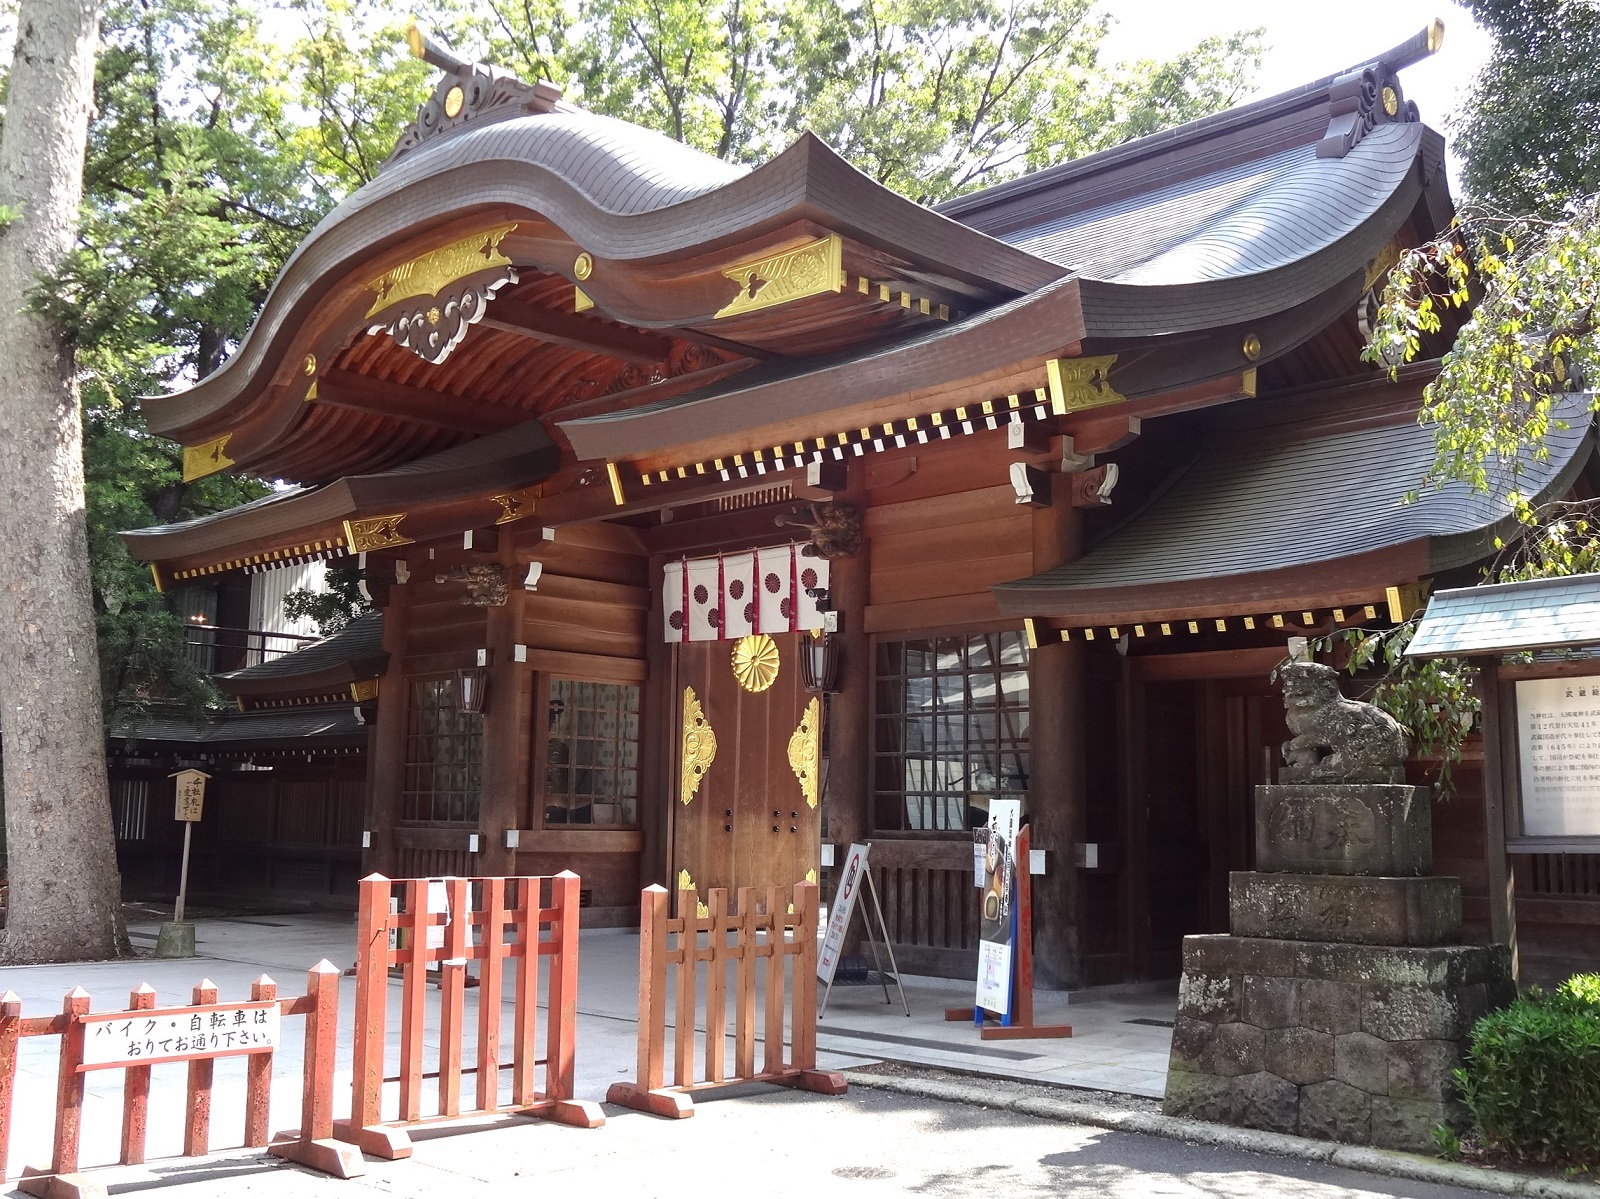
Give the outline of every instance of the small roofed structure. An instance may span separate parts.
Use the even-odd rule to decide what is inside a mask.
[[[1573,895],[1593,895],[1600,875],[1600,743],[1600,573],[1453,588],[1432,597],[1405,652],[1413,659],[1461,658],[1476,668],[1476,683],[1482,706],[1483,762],[1483,822],[1492,938],[1512,948],[1514,969],[1541,982],[1554,981],[1575,969],[1588,968],[1600,951],[1600,935],[1587,909],[1577,909],[1572,920],[1547,894],[1553,863],[1562,889]],[[1531,972],[1520,965],[1525,956],[1535,959]]]
[[[1582,575],[1525,580],[1442,591],[1432,597],[1405,654],[1413,658],[1471,657],[1555,650],[1575,650],[1600,646],[1600,574]]]
[[[299,649],[214,678],[221,690],[234,697],[238,710],[203,718],[159,710],[108,733],[108,759],[119,860],[128,897],[168,896],[175,884],[181,835],[172,817],[170,771],[201,764],[212,777],[203,820],[195,827],[190,887],[197,900],[229,904],[353,904],[360,867],[369,737],[376,714],[377,680],[387,670],[388,656],[382,651],[382,615],[373,612],[355,617],[339,632]]]

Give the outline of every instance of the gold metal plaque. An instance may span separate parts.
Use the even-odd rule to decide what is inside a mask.
[[[378,698],[378,679],[373,679],[353,681],[350,686],[350,699],[354,702],[359,703]]]
[[[589,279],[593,271],[594,263],[592,256],[586,252],[581,252],[575,260],[573,271],[575,278],[581,282]]]
[[[763,691],[770,687],[778,676],[780,662],[778,649],[772,638],[766,634],[754,634],[740,639],[735,645],[732,656],[732,669],[739,684],[747,691],[754,693]]]
[[[1067,359],[1050,359],[1047,363],[1047,377],[1054,416],[1118,402],[1126,399],[1110,385],[1109,374],[1117,359],[1117,354]]]
[[[386,272],[369,283],[366,287],[376,295],[366,315],[370,317],[395,304],[413,298],[436,296],[453,282],[494,267],[513,268],[514,263],[499,250],[502,240],[517,227],[516,223],[507,223],[464,238],[427,252]]]
[[[450,88],[445,97],[443,107],[447,117],[453,119],[459,116],[464,106],[464,90],[457,85]]]
[[[187,483],[217,473],[234,465],[234,460],[227,456],[225,450],[232,433],[228,433],[198,446],[185,446],[183,452],[183,481]]]
[[[800,723],[792,735],[788,744],[788,760],[798,780],[807,805],[815,809],[819,801],[821,750],[820,728],[821,724],[821,706],[819,697],[813,697],[806,709]]]
[[[414,539],[404,536],[400,531],[400,525],[407,513],[397,513],[356,520],[345,520],[344,525],[348,550],[352,553],[366,552],[414,543]]]
[[[715,314],[719,319],[762,309],[813,295],[842,291],[842,241],[838,235],[831,234],[789,250],[738,263],[722,270],[723,276],[739,285],[740,290],[733,300]]]
[[[691,801],[705,775],[715,759],[717,748],[717,739],[703,712],[702,707],[692,687],[685,687],[683,699],[682,757],[680,800],[687,805]]]

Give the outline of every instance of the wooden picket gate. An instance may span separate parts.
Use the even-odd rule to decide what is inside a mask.
[[[0,1180],[6,1176],[20,1042],[27,1037],[60,1037],[58,1078],[51,1161],[48,1167],[25,1166],[17,1189],[47,1199],[104,1199],[106,1187],[80,1171],[79,1160],[87,1070],[122,1069],[125,1077],[119,1162],[125,1166],[145,1163],[152,1067],[160,1063],[187,1062],[188,1077],[183,1155],[202,1156],[210,1151],[212,1081],[217,1057],[248,1056],[243,1143],[343,1178],[358,1176],[364,1169],[358,1152],[331,1139],[339,971],[325,960],[309,971],[306,995],[280,999],[275,981],[264,975],[252,984],[250,1000],[219,1004],[217,987],[207,979],[193,989],[191,1005],[158,1009],[154,989],[144,984],[131,992],[126,1010],[90,1014],[91,996],[80,987],[68,993],[60,1015],[24,1018],[20,999],[11,991],[0,997]],[[305,1017],[304,1083],[300,1129],[269,1141],[270,1093],[275,1049],[236,1048],[228,1034],[237,1013],[262,1011],[275,1005],[279,1016]],[[127,1016],[123,1036],[141,1026],[152,1029],[167,1019],[199,1032],[209,1027],[207,1047],[190,1047],[190,1036],[148,1042],[150,1063],[87,1061],[86,1038],[91,1031],[113,1033],[119,1016]]]
[[[408,1128],[428,1122],[497,1113],[540,1117],[591,1129],[605,1121],[599,1104],[574,1098],[580,878],[569,871],[552,877],[495,877],[392,880],[376,873],[359,882],[357,975],[351,1119],[335,1123],[335,1136],[390,1161],[411,1155]],[[389,969],[401,972],[399,1065],[395,1076],[384,1074]],[[423,1046],[429,968],[438,967],[440,1048],[436,1072],[425,1072]],[[500,1093],[502,1000],[509,966],[514,999],[510,1104],[502,1104]],[[478,961],[476,1052],[471,1066],[462,1067],[467,962]],[[546,1058],[536,1056],[540,958],[549,958]],[[384,1082],[399,1082],[394,1115],[385,1117]],[[432,1112],[424,1112],[423,1083],[437,1078],[437,1099]],[[475,1073],[474,1094],[463,1104],[462,1079]],[[430,887],[443,892],[443,904],[429,904]],[[544,1064],[544,1087],[538,1089],[536,1070]]]
[[[636,1081],[611,1085],[606,1101],[676,1119],[693,1115],[692,1090],[759,1080],[827,1094],[845,1093],[842,1074],[816,1070],[816,974],[818,891],[815,883],[801,883],[792,888],[739,888],[736,911],[729,911],[726,889],[710,889],[703,905],[694,889],[678,891],[678,917],[668,916],[669,893],[659,885],[644,889],[641,899],[639,1031]],[[697,975],[699,963],[706,962],[704,1066],[696,1078]],[[669,966],[675,966],[673,1035],[674,1085],[664,1085]],[[727,973],[734,967],[734,1060],[730,1071],[726,1058]],[[764,959],[764,1043],[760,1067],[755,1063],[759,959]],[[785,1006],[790,1014],[791,1040],[787,1062],[784,1056]],[[785,959],[793,963],[786,983]]]

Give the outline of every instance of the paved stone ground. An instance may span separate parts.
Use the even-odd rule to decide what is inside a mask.
[[[370,1162],[365,1177],[341,1182],[243,1154],[196,1164],[104,1173],[112,1195],[157,1189],[164,1199],[323,1199],[524,1198],[555,1193],[673,1199],[718,1188],[767,1197],[919,1195],[960,1197],[1094,1196],[1098,1199],[1165,1197],[1249,1196],[1253,1199],[1363,1199],[1368,1196],[1406,1196],[1415,1199],[1466,1199],[1478,1192],[1380,1178],[1327,1166],[1047,1121],[1007,1112],[859,1089],[836,1099],[754,1086],[739,1094],[700,1104],[693,1119],[672,1122],[610,1108],[604,1128],[584,1131],[511,1119],[472,1133],[419,1138],[413,1160],[395,1163]]]

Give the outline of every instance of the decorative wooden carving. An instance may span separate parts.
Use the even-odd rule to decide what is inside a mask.
[[[838,235],[832,234],[788,250],[739,263],[721,270],[724,277],[739,285],[738,295],[714,315],[724,318],[762,309],[809,296],[842,290],[842,242]]]
[[[344,525],[347,545],[351,553],[366,552],[415,543],[414,539],[404,536],[400,531],[400,525],[407,515],[403,512],[356,520],[345,520]]]
[[[809,520],[797,512],[778,516],[774,522],[780,527],[796,527],[808,531],[810,543],[801,550],[802,556],[829,559],[853,556],[860,551],[862,531],[862,516],[859,507],[839,501],[809,505]]]
[[[372,326],[370,332],[383,331],[430,363],[441,363],[462,340],[470,326],[482,319],[493,293],[518,279],[516,268],[499,249],[502,239],[518,226],[511,222],[429,251],[381,275],[367,285],[376,296],[366,316],[386,315]]]
[[[232,433],[228,433],[197,446],[185,446],[183,450],[183,481],[187,483],[217,473],[234,465],[234,461],[224,453]]]
[[[402,133],[388,159],[380,166],[380,172],[430,140],[449,133],[472,121],[482,122],[507,119],[526,114],[551,112],[562,97],[562,88],[545,80],[530,85],[505,70],[482,63],[469,63],[456,57],[447,47],[430,39],[414,25],[406,32],[412,54],[445,71],[428,100],[421,105],[413,122]]]
[[[726,360],[714,351],[698,343],[686,342],[673,349],[666,363],[647,366],[630,363],[613,372],[581,375],[551,406],[551,411],[605,395],[618,394],[704,369],[724,365]],[[601,365],[596,362],[583,369],[592,371]]]
[[[508,596],[505,567],[497,563],[475,563],[456,567],[435,576],[435,583],[457,582],[465,584],[468,592],[459,600],[462,605],[478,607],[498,607],[506,605]]]
[[[1111,493],[1118,481],[1119,469],[1116,464],[1107,464],[1093,469],[1081,471],[1072,475],[1071,492],[1072,506],[1080,508],[1092,508],[1111,504]]]
[[[1047,364],[1047,377],[1053,413],[1058,416],[1072,412],[1121,401],[1126,399],[1110,385],[1109,374],[1118,357],[1114,354],[1070,359],[1050,359]]]
[[[705,775],[714,761],[717,750],[717,739],[703,712],[701,705],[692,687],[685,687],[683,699],[682,753],[680,800],[687,805],[691,801]]]
[[[779,673],[780,659],[777,647],[772,638],[766,634],[754,634],[740,639],[735,645],[732,655],[732,670],[743,690],[754,693],[764,691],[772,685]]]
[[[1417,122],[1420,118],[1416,104],[1404,99],[1398,75],[1388,64],[1380,62],[1347,74],[1334,81],[1329,90],[1330,121],[1326,131],[1316,148],[1317,158],[1344,157],[1370,132],[1380,124]]]
[[[816,808],[819,800],[821,749],[821,707],[819,698],[813,697],[807,707],[800,723],[792,735],[788,744],[788,760],[800,784],[803,795],[809,807]]]

